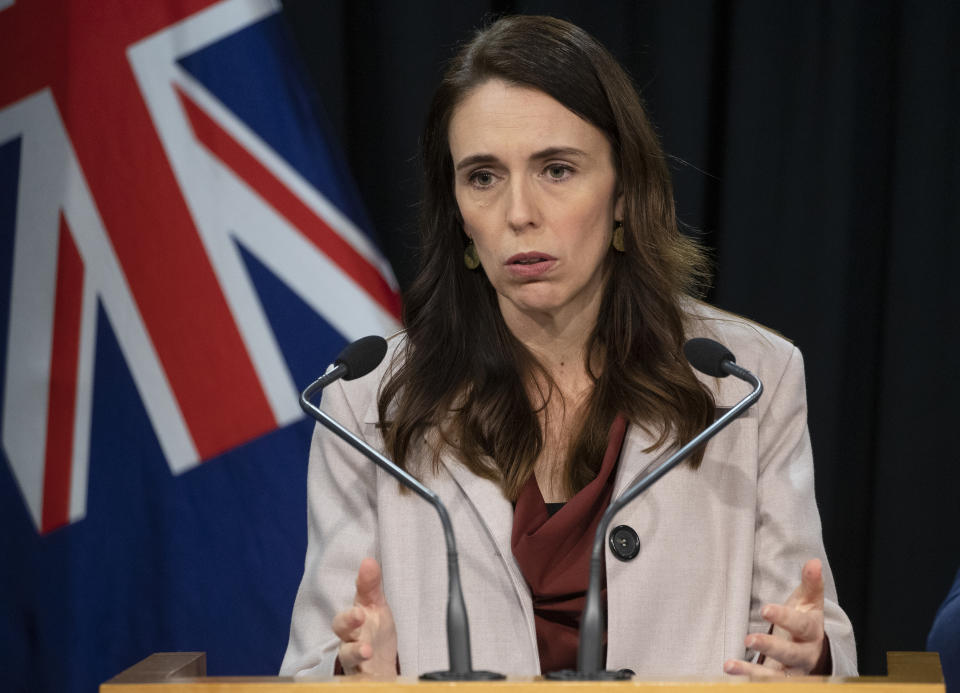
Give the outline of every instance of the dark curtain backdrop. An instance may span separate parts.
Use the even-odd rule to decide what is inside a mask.
[[[341,140],[371,217],[403,286],[416,271],[415,222],[419,183],[416,155],[419,131],[432,90],[452,49],[489,16],[514,12],[551,14],[578,23],[605,43],[634,76],[672,158],[680,217],[714,249],[717,266],[712,302],[765,323],[794,340],[805,354],[819,499],[826,543],[842,602],[855,624],[863,673],[882,673],[886,650],[923,650],[930,623],[960,564],[960,476],[952,429],[958,413],[957,327],[960,302],[957,291],[960,173],[957,120],[960,115],[960,5],[952,0],[895,3],[888,0],[775,2],[666,1],[662,2],[401,2],[287,0],[284,7],[333,127]]]

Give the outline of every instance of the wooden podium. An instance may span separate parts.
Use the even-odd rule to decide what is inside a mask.
[[[411,678],[376,679],[360,676],[335,677],[327,679],[295,680],[289,677],[206,677],[205,652],[154,654],[101,685],[99,693],[223,693],[235,691],[242,693],[379,693],[396,689],[432,693],[451,693],[452,686],[468,692],[489,688],[498,693],[549,693],[550,689],[568,689],[668,693],[685,691],[734,693],[734,689],[740,688],[747,693],[800,693],[804,691],[862,693],[945,693],[938,653],[922,652],[891,652],[887,654],[888,675],[879,677],[799,677],[769,681],[752,681],[744,678],[603,682],[555,682],[532,678],[509,678],[505,681],[456,683],[444,682],[424,682]]]

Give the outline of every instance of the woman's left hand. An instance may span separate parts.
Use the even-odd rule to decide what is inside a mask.
[[[773,625],[772,633],[751,633],[745,639],[745,646],[760,653],[762,663],[752,663],[741,660],[728,660],[724,665],[724,671],[729,674],[744,675],[767,678],[822,673],[829,663],[829,645],[824,632],[824,587],[821,562],[817,558],[806,561],[802,571],[801,582],[784,604],[769,604],[762,607],[761,616]]]

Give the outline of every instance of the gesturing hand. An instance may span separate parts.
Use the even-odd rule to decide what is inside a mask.
[[[340,663],[345,674],[362,673],[391,676],[396,674],[397,638],[393,616],[383,593],[380,567],[374,559],[366,558],[362,562],[358,571],[354,603],[353,607],[337,614],[333,619],[332,628],[341,641],[338,653]]]
[[[764,606],[761,615],[774,626],[772,633],[752,633],[745,637],[745,646],[761,653],[763,662],[755,664],[740,660],[728,660],[724,665],[725,673],[765,677],[803,675],[811,673],[827,673],[829,661],[829,645],[824,632],[824,587],[821,562],[817,559],[811,559],[804,565],[800,584],[783,604],[769,604]]]

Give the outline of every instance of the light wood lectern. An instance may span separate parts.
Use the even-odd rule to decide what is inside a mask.
[[[798,677],[774,682],[739,679],[597,682],[556,682],[530,678],[509,678],[505,681],[457,683],[443,682],[422,682],[412,678],[374,679],[358,676],[296,681],[288,677],[207,677],[205,652],[154,654],[101,685],[99,693],[224,693],[231,690],[246,693],[383,693],[389,690],[402,689],[411,693],[455,693],[454,688],[469,692],[489,689],[497,693],[550,693],[551,689],[568,689],[665,693],[692,691],[703,693],[735,693],[737,688],[747,693],[800,693],[814,690],[820,693],[891,693],[903,691],[907,693],[945,693],[938,654],[922,652],[890,652],[887,657],[888,675],[881,677],[836,678],[828,677]]]

